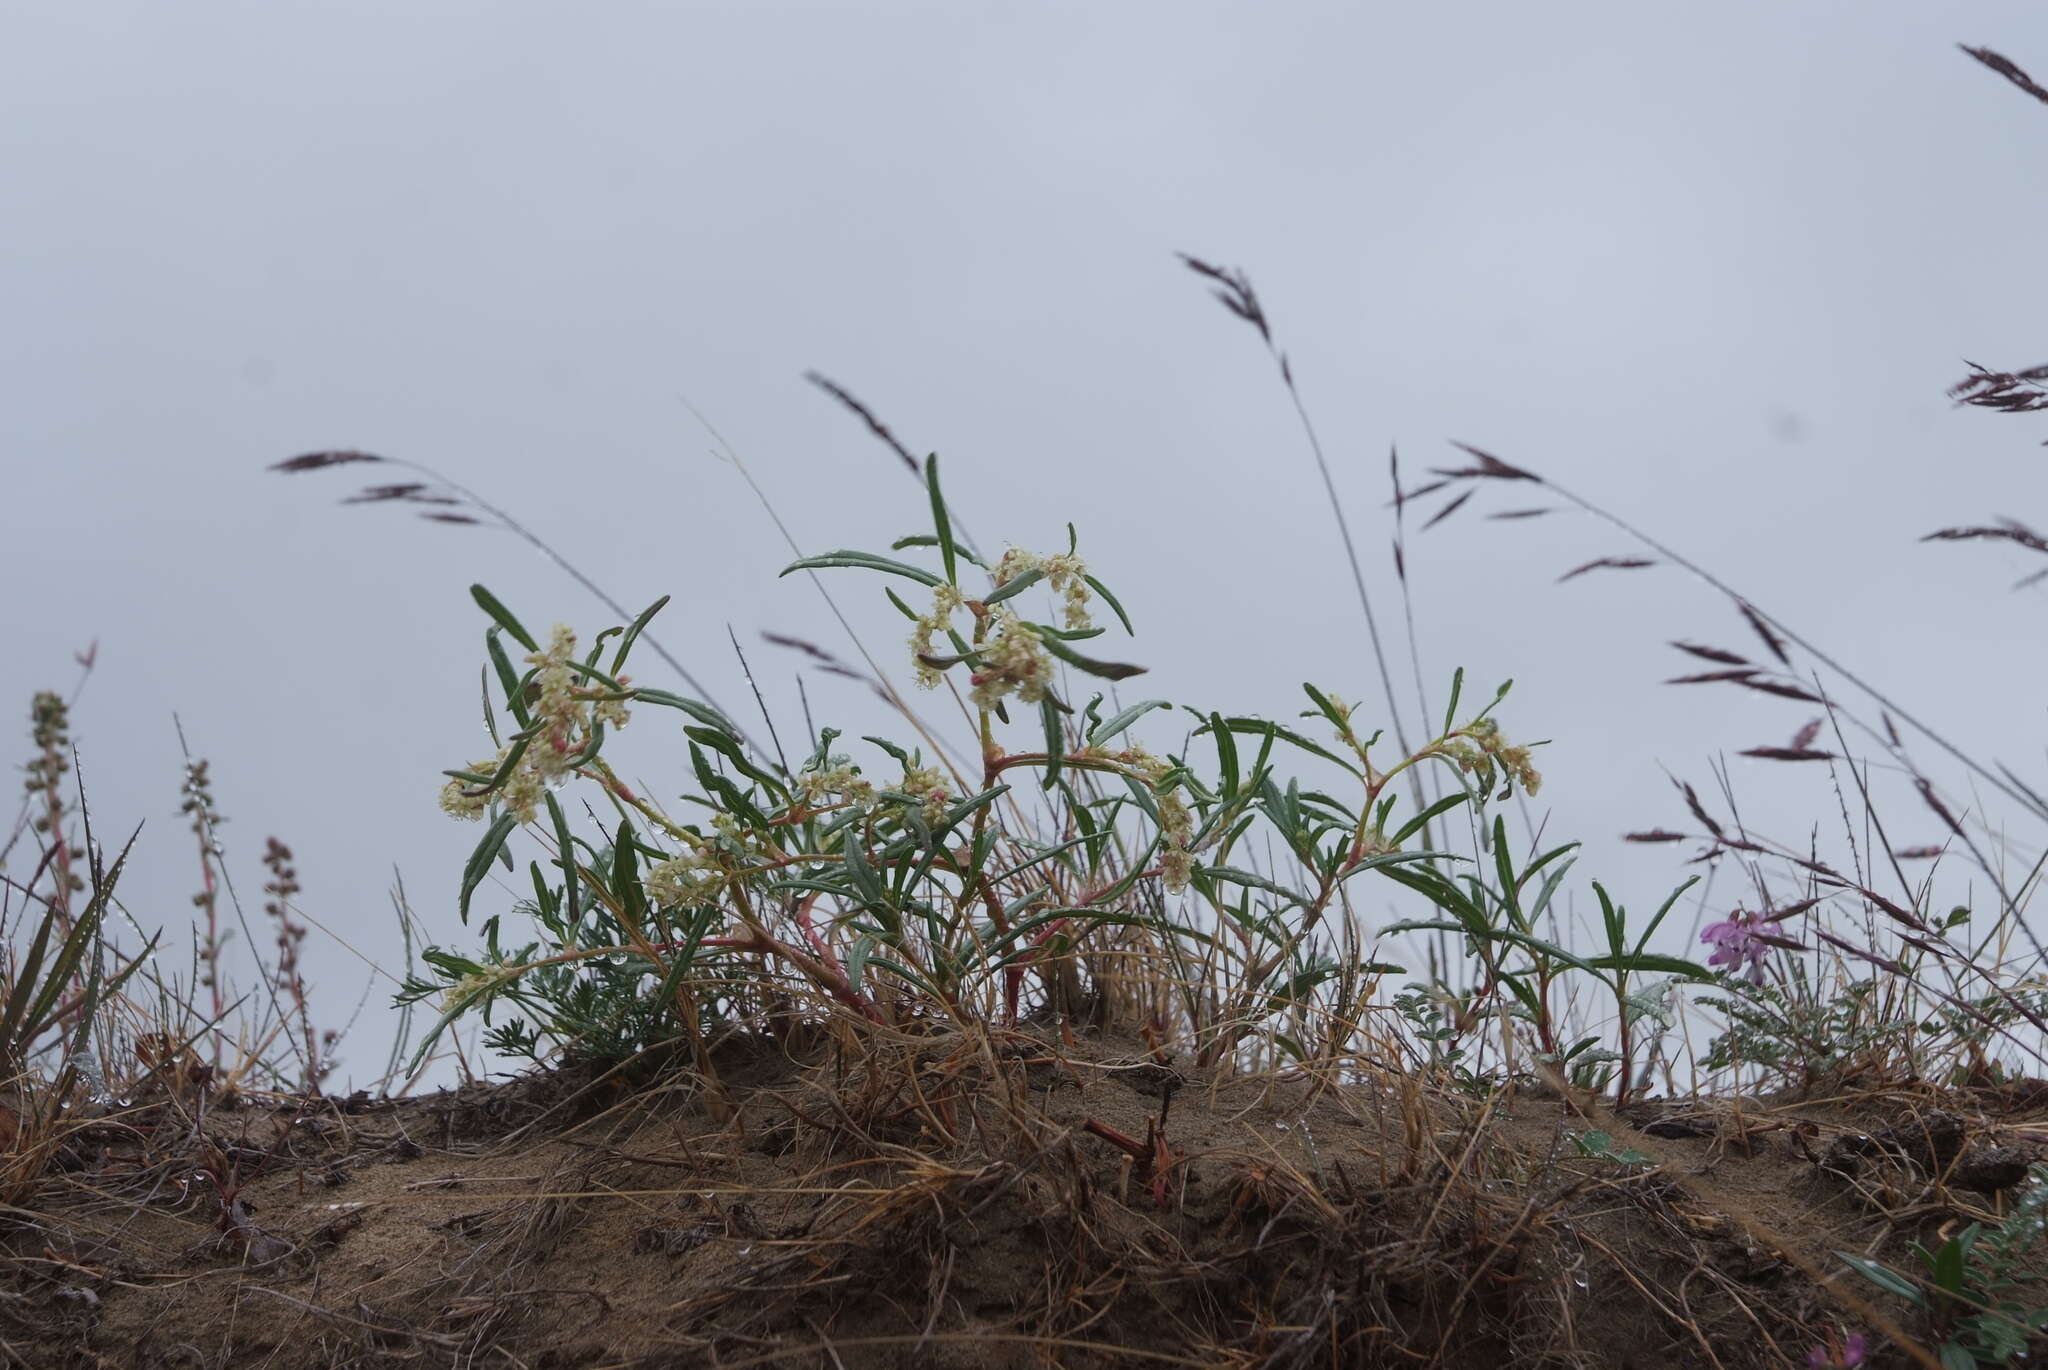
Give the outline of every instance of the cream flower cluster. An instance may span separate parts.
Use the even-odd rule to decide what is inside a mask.
[[[1501,734],[1498,723],[1491,719],[1482,719],[1467,726],[1464,731],[1470,740],[1456,740],[1442,744],[1438,750],[1479,781],[1481,788],[1491,789],[1497,766],[1529,794],[1534,795],[1539,791],[1543,779],[1533,766],[1530,750],[1527,746],[1510,745]]]
[[[936,688],[940,680],[940,671],[927,664],[923,658],[932,654],[934,636],[950,628],[952,612],[964,605],[959,589],[949,584],[941,584],[935,588],[932,609],[917,619],[910,641],[917,682],[922,689]]]
[[[1173,767],[1143,748],[1134,746],[1114,751],[1092,748],[1075,753],[1075,758],[1111,761],[1148,781],[1152,786],[1160,823],[1162,843],[1160,861],[1162,876],[1168,892],[1177,894],[1185,890],[1190,882],[1193,863],[1194,820],[1191,812],[1177,789],[1161,789],[1161,782]]]
[[[1064,626],[1071,631],[1083,631],[1093,626],[1087,606],[1091,595],[1085,579],[1086,569],[1084,561],[1074,553],[1043,557],[1020,548],[1010,547],[999,562],[994,574],[998,587],[1031,570],[1041,571],[1052,589],[1063,596]]]
[[[703,851],[692,850],[650,868],[643,877],[643,888],[656,903],[666,905],[700,902],[711,896],[723,884],[725,876],[715,858]]]
[[[904,777],[898,788],[900,793],[921,800],[922,815],[929,825],[940,822],[952,801],[951,792],[937,768],[906,766]]]
[[[491,968],[466,974],[446,988],[441,995],[443,1009],[453,1009],[488,991],[507,978],[507,972],[501,968]]]
[[[1039,638],[1010,610],[999,605],[988,609],[984,639],[976,654],[981,665],[971,679],[976,705],[987,710],[1014,691],[1027,705],[1041,701],[1054,668]],[[1071,553],[1045,557],[1012,546],[1000,560],[992,576],[998,588],[1033,570],[1041,573],[1053,589],[1062,595],[1064,624],[1068,631],[1085,631],[1093,626],[1089,612],[1090,595],[1083,559]],[[934,588],[932,607],[916,619],[909,642],[918,686],[935,689],[942,673],[925,659],[933,655],[935,637],[951,629],[952,614],[966,603],[957,587],[945,583]]]
[[[858,808],[865,809],[872,805],[875,795],[874,785],[861,777],[857,768],[844,754],[833,754],[819,769],[807,769],[795,779],[795,788],[798,795],[810,807],[820,807],[830,802],[832,796],[837,795]]]
[[[574,759],[586,750],[596,724],[624,727],[630,717],[623,699],[590,697],[597,692],[579,688],[573,667],[575,636],[567,626],[555,625],[547,648],[524,659],[536,667],[532,711],[534,732],[513,773],[500,788],[487,792],[464,781],[452,779],[440,789],[441,808],[452,816],[468,821],[481,818],[494,800],[524,823],[533,821],[545,790],[568,772]],[[495,775],[513,749],[509,743],[489,760],[474,763],[467,768],[472,774]]]
[[[980,709],[993,709],[1004,697],[1014,692],[1023,703],[1034,704],[1042,701],[1054,672],[1051,660],[1036,632],[1001,605],[990,611],[989,621],[993,628],[992,636],[978,648],[979,669],[970,677],[972,699]]]

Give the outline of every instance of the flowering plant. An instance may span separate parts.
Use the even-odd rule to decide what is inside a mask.
[[[935,531],[895,545],[936,549],[938,568],[850,549],[799,559],[788,570],[860,569],[923,587],[930,601],[918,610],[892,588],[887,597],[909,621],[909,670],[927,691],[960,676],[977,746],[969,758],[949,753],[923,718],[889,691],[922,747],[866,736],[873,753],[841,752],[829,727],[798,765],[757,746],[711,705],[636,684],[624,672],[633,646],[664,601],[580,651],[569,627],[554,627],[544,647],[481,585],[471,592],[488,617],[490,758],[447,773],[440,800],[451,816],[487,823],[461,881],[461,915],[524,828],[546,853],[526,867],[533,896],[515,904],[541,935],[521,948],[503,944],[501,914],[487,919],[482,956],[429,948],[434,977],[409,980],[402,1000],[440,999],[441,1017],[419,1052],[461,1014],[480,1011],[498,1049],[534,1056],[546,1037],[573,1051],[617,1058],[676,1040],[699,1054],[713,1025],[805,1019],[804,1003],[899,1027],[924,1017],[1012,1021],[1027,1007],[1069,1018],[1103,1017],[1120,1007],[1190,1030],[1207,1060],[1229,1053],[1262,1028],[1278,1051],[1305,1054],[1304,1032],[1357,1032],[1358,1005],[1391,966],[1368,960],[1347,899],[1351,880],[1373,871],[1424,900],[1433,916],[1390,925],[1464,933],[1492,993],[1508,993],[1554,1060],[1570,1057],[1548,1017],[1550,985],[1567,969],[1607,980],[1623,1007],[1623,1056],[1636,1019],[1662,1010],[1628,975],[1654,969],[1700,979],[1703,968],[1624,943],[1620,910],[1605,900],[1613,945],[1607,957],[1574,958],[1533,932],[1564,866],[1529,903],[1518,890],[1571,849],[1562,846],[1517,872],[1501,820],[1474,820],[1495,885],[1451,873],[1459,858],[1426,846],[1432,823],[1541,784],[1529,747],[1508,742],[1493,715],[1508,691],[1459,724],[1460,672],[1438,734],[1411,754],[1387,762],[1337,694],[1304,686],[1333,748],[1275,721],[1189,709],[1183,747],[1157,750],[1132,739],[1134,724],[1175,707],[1158,698],[1118,707],[1071,694],[1075,680],[1128,681],[1145,668],[1083,654],[1100,603],[1131,633],[1126,610],[1081,559],[1074,529],[1057,555],[1012,548],[991,565],[955,535],[934,460],[924,468]],[[681,816],[623,782],[606,758],[607,743],[647,706],[681,713],[697,787]],[[572,825],[556,791],[576,779],[593,785],[608,814],[593,834]],[[1278,758],[1291,751],[1357,791],[1354,804],[1280,773]],[[1451,780],[1448,792],[1397,821],[1397,790],[1427,767]],[[1278,839],[1281,867],[1247,868],[1258,823]],[[1027,592],[1041,585],[1057,597],[1058,622],[1029,617]],[[1028,742],[1013,736],[1023,710],[1037,714]]]
[[[1700,934],[1700,941],[1716,948],[1706,963],[1710,966],[1722,967],[1733,973],[1740,969],[1752,983],[1761,984],[1763,980],[1762,965],[1770,946],[1750,915],[1738,910],[1727,919],[1710,924]]]

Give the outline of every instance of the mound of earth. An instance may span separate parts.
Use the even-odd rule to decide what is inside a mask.
[[[1850,1100],[1655,1102],[1624,1110],[1524,1090],[1470,1098],[1352,1062],[1268,1075],[1205,1074],[1137,1039],[1017,1032],[892,1036],[867,1029],[802,1045],[732,1040],[715,1055],[720,1079],[567,1069],[400,1102],[165,1095],[78,1131],[32,1196],[7,1211],[0,1323],[13,1365],[171,1370],[325,1367],[1017,1367],[1801,1367],[1831,1329],[1868,1335],[1868,1366],[1919,1364],[1930,1333],[1907,1305],[1846,1274],[1838,1250],[1910,1265],[1905,1245],[1990,1213],[2043,1150],[2040,1097],[1902,1090]]]

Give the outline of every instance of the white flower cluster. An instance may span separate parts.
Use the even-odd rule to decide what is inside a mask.
[[[988,610],[983,644],[977,649],[981,667],[972,678],[974,700],[980,708],[991,708],[1013,691],[1024,703],[1034,704],[1042,700],[1053,666],[1038,637],[1005,607],[998,605]],[[998,588],[1034,570],[1041,573],[1054,591],[1062,595],[1064,626],[1068,631],[1085,631],[1093,626],[1089,611],[1090,594],[1084,560],[1071,553],[1046,557],[1012,546],[999,561],[992,578]],[[937,687],[942,673],[925,659],[933,655],[935,637],[950,630],[953,612],[966,603],[958,589],[950,584],[935,586],[931,610],[917,618],[909,641],[918,685],[927,689]]]
[[[642,884],[648,895],[658,904],[671,905],[701,902],[712,895],[722,884],[725,877],[716,860],[705,852],[692,850],[652,867],[643,875]]]
[[[1088,607],[1090,593],[1085,579],[1086,569],[1083,559],[1071,553],[1045,557],[1011,546],[999,562],[994,577],[998,587],[1031,570],[1042,572],[1054,591],[1063,595],[1064,625],[1069,631],[1083,631],[1093,626]]]
[[[834,754],[827,759],[823,767],[806,770],[796,778],[795,787],[798,796],[808,805],[815,808],[827,804],[835,794],[860,809],[867,809],[874,802],[875,790],[873,784],[862,778],[850,758],[842,754]]]
[[[1543,779],[1534,767],[1529,746],[1510,745],[1502,735],[1497,721],[1489,718],[1475,721],[1462,730],[1471,741],[1453,740],[1439,744],[1436,750],[1453,761],[1463,770],[1476,778],[1481,789],[1490,789],[1495,781],[1496,767],[1521,786],[1526,794],[1535,795],[1539,790]]]
[[[949,584],[942,584],[934,588],[933,604],[930,611],[917,619],[910,641],[917,682],[921,688],[934,689],[940,681],[940,671],[927,664],[923,658],[932,654],[934,636],[949,629],[953,611],[962,607],[964,601],[957,588]]]
[[[1002,698],[1014,692],[1024,704],[1040,703],[1054,672],[1051,659],[1036,633],[1002,605],[991,610],[989,620],[994,629],[992,636],[978,649],[980,667],[970,678],[972,699],[981,709],[993,709]]]
[[[486,792],[483,787],[452,779],[442,787],[439,800],[444,811],[463,820],[480,819],[495,800],[524,823],[533,821],[545,790],[569,772],[573,760],[587,749],[594,727],[600,723],[622,728],[630,718],[623,699],[590,697],[595,691],[578,689],[576,672],[571,666],[575,643],[574,633],[564,625],[555,625],[547,648],[524,659],[539,668],[535,673],[532,714],[534,731],[513,773],[502,787]],[[489,760],[474,763],[467,768],[473,774],[492,776],[503,766],[512,749],[510,743]]]
[[[1160,861],[1162,876],[1168,892],[1178,894],[1188,887],[1193,866],[1193,855],[1190,849],[1194,836],[1194,817],[1177,789],[1161,789],[1161,783],[1172,767],[1143,748],[1135,746],[1114,751],[1089,748],[1076,753],[1075,757],[1111,761],[1151,783],[1160,822],[1162,842]]]
[[[500,968],[488,968],[482,971],[467,973],[446,988],[442,994],[443,1009],[453,1009],[490,990],[506,978],[506,972]]]
[[[927,824],[938,824],[952,802],[951,792],[937,768],[906,766],[904,777],[898,788],[901,793],[921,800],[921,812]]]

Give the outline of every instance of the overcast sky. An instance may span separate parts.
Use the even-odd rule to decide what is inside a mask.
[[[374,467],[281,478],[264,466],[301,451],[348,446],[433,464],[518,515],[632,608],[671,592],[660,635],[744,722],[754,718],[725,632],[738,634],[785,729],[797,721],[794,658],[759,641],[765,629],[850,648],[766,516],[690,414],[694,404],[743,456],[804,548],[882,547],[929,517],[898,462],[801,376],[816,367],[866,399],[917,452],[940,452],[954,504],[983,542],[1053,549],[1073,519],[1086,556],[1137,617],[1145,693],[1232,711],[1292,715],[1306,678],[1379,708],[1378,685],[1321,483],[1259,343],[1175,261],[1182,250],[1251,272],[1324,439],[1384,620],[1400,617],[1386,549],[1389,444],[1418,475],[1468,441],[1547,474],[1671,541],[1970,746],[2042,779],[2042,598],[2008,587],[2035,566],[2008,548],[1916,543],[1934,526],[2042,513],[2044,425],[1950,405],[1965,358],[2004,368],[2046,361],[2038,251],[2048,214],[2048,111],[1955,50],[1982,43],[2048,73],[2048,18],[2037,3],[983,5],[0,4],[0,413],[5,415],[0,690],[24,762],[30,694],[73,683],[73,653],[100,644],[74,723],[102,834],[147,823],[125,896],[142,925],[185,925],[199,871],[179,815],[177,718],[213,770],[232,874],[255,917],[265,835],[296,850],[308,916],[395,972],[394,869],[434,938],[463,944],[453,896],[476,830],[439,814],[439,771],[485,752],[475,699],[483,622],[465,588],[482,579],[531,624],[608,625],[603,607],[513,537],[338,504]],[[1710,757],[1790,738],[1804,707],[1740,691],[1659,686],[1686,666],[1667,639],[1754,646],[1727,604],[1672,567],[1553,581],[1577,562],[1636,549],[1583,517],[1488,522],[1523,493],[1494,490],[1409,548],[1422,662],[1432,691],[1462,664],[1480,687],[1513,675],[1508,735],[1550,738],[1539,817],[1631,905],[1655,905],[1692,849],[1625,847],[1621,831],[1685,823],[1666,770],[1707,782]],[[1746,814],[1782,838],[1839,820],[1823,771],[1734,760]],[[325,1019],[346,1019],[372,972],[320,932],[308,949]],[[902,627],[871,580],[844,573],[829,585],[895,669]],[[391,1019],[378,983],[342,1068],[358,1083],[381,1070]],[[858,686],[810,677],[819,722],[876,723]],[[1939,839],[1923,812],[1901,805],[1895,846]],[[663,794],[684,786],[637,763],[629,728],[618,756]]]

